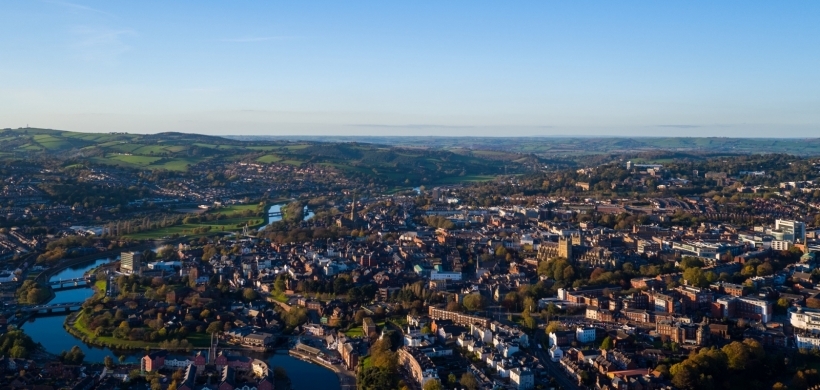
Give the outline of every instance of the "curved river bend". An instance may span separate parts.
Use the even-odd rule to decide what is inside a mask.
[[[74,346],[79,346],[85,354],[87,362],[102,362],[106,356],[111,356],[115,361],[124,353],[105,348],[88,345],[66,332],[63,326],[66,315],[61,313],[55,315],[35,317],[23,325],[23,330],[36,342],[41,343],[48,352],[58,354],[63,351],[68,351]],[[323,367],[300,360],[290,356],[284,350],[277,353],[264,355],[271,367],[276,366],[284,368],[291,379],[293,388],[297,390],[317,388],[325,390],[337,390],[341,389],[338,377],[335,373]],[[111,261],[110,259],[100,259],[71,267],[53,276],[50,280],[71,279],[81,277],[85,272]],[[48,303],[76,302],[84,301],[93,295],[93,291],[90,287],[56,292],[54,298]],[[127,362],[136,363],[143,356],[142,352],[129,351],[124,354]]]

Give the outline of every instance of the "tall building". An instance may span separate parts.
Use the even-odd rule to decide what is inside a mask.
[[[805,243],[806,241],[806,228],[805,223],[791,220],[783,220],[777,219],[775,225],[775,229],[784,233],[783,239],[787,241]]]
[[[564,237],[560,237],[558,245],[558,256],[566,259],[570,261],[574,260],[573,259],[572,254],[572,240]]]
[[[142,254],[138,252],[123,252],[121,255],[121,260],[120,269],[122,273],[131,274],[139,274],[142,266]]]

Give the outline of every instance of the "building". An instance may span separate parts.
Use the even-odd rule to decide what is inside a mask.
[[[800,307],[794,307],[789,309],[788,316],[790,325],[795,328],[805,333],[820,334],[820,309],[815,309]]]
[[[519,368],[517,367],[510,370],[509,373],[510,382],[515,385],[518,390],[525,390],[530,389],[534,387],[534,373],[530,368],[524,367]]]
[[[757,320],[766,323],[770,321],[773,313],[773,306],[769,301],[751,297],[739,297],[727,296],[717,299],[714,303],[716,310],[713,310],[713,316],[728,318],[743,318]]]
[[[372,334],[377,333],[377,327],[375,323],[372,318],[368,317],[367,317],[363,319],[362,328],[363,334],[367,337],[368,337]]]
[[[710,288],[715,291],[722,294],[726,294],[739,297],[745,295],[747,288],[742,285],[723,282],[718,282],[711,285],[710,284]]]
[[[426,383],[430,381],[439,381],[437,370],[435,364],[431,361],[429,357],[418,349],[413,347],[401,347],[398,351],[398,362],[400,366],[404,367],[418,387],[423,388]]]
[[[820,337],[813,335],[803,335],[797,334],[799,335],[795,335],[795,343],[798,349],[806,349],[811,350],[816,349],[820,349]]]
[[[570,346],[575,336],[573,331],[556,331],[549,334],[549,346],[557,346],[562,347]]]
[[[553,345],[549,350],[550,357],[553,362],[557,362],[561,360],[563,356],[563,350],[557,345]]]
[[[462,281],[462,272],[451,272],[431,270],[430,274],[430,280],[433,281],[447,280],[456,281]]]
[[[592,327],[577,327],[576,330],[576,340],[580,343],[584,344],[594,342],[596,338],[596,329]]]
[[[474,324],[480,325],[486,328],[490,327],[491,320],[488,318],[463,314],[458,312],[450,311],[431,306],[428,309],[428,315],[431,319],[438,320],[450,320],[459,325],[468,326]]]
[[[702,346],[706,344],[710,333],[708,325],[704,323],[700,324],[689,324],[685,323],[663,320],[656,323],[656,332],[661,335],[669,337],[670,341],[680,344],[685,344]]]
[[[141,269],[142,265],[142,254],[137,252],[123,252],[121,255],[121,260],[120,269],[122,273],[129,274],[140,274]]]
[[[793,242],[806,243],[806,228],[805,223],[791,220],[783,220],[777,219],[775,225],[775,230],[779,231],[783,233],[783,240]]]
[[[686,311],[692,311],[704,308],[708,308],[713,300],[713,294],[711,290],[707,289],[703,289],[691,286],[684,285],[674,289],[680,294],[683,306]]]

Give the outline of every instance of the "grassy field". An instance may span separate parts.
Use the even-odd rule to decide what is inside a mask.
[[[267,154],[257,159],[258,162],[265,163],[267,164],[277,162],[282,160],[282,158],[276,155],[272,154]]]
[[[246,224],[252,228],[263,226],[266,222],[266,217],[258,215],[254,215],[249,217],[239,216],[235,216],[241,213],[250,210],[257,210],[258,204],[240,204],[238,205],[231,205],[209,211],[208,214],[213,214],[220,213],[229,217],[225,219],[219,220],[205,221],[198,223],[183,224],[131,234],[126,236],[135,239],[158,239],[176,234],[183,236],[196,236],[213,234],[223,232],[236,232],[241,231]],[[210,226],[210,231],[204,234],[193,234],[194,229]]]
[[[158,239],[167,236],[178,234],[182,236],[194,236],[193,230],[199,228],[210,226],[211,230],[207,234],[212,234],[222,232],[232,232],[241,231],[247,222],[252,229],[265,224],[265,217],[255,216],[251,217],[230,218],[217,221],[211,221],[193,224],[184,224],[158,229],[127,235],[125,236],[134,239]]]

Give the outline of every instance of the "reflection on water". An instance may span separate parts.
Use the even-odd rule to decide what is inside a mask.
[[[268,361],[271,367],[281,367],[285,369],[292,383],[292,387],[297,390],[311,389],[334,390],[340,389],[341,387],[338,377],[333,371],[315,364],[306,362],[293,357],[287,354],[287,351],[280,351],[268,358]]]

